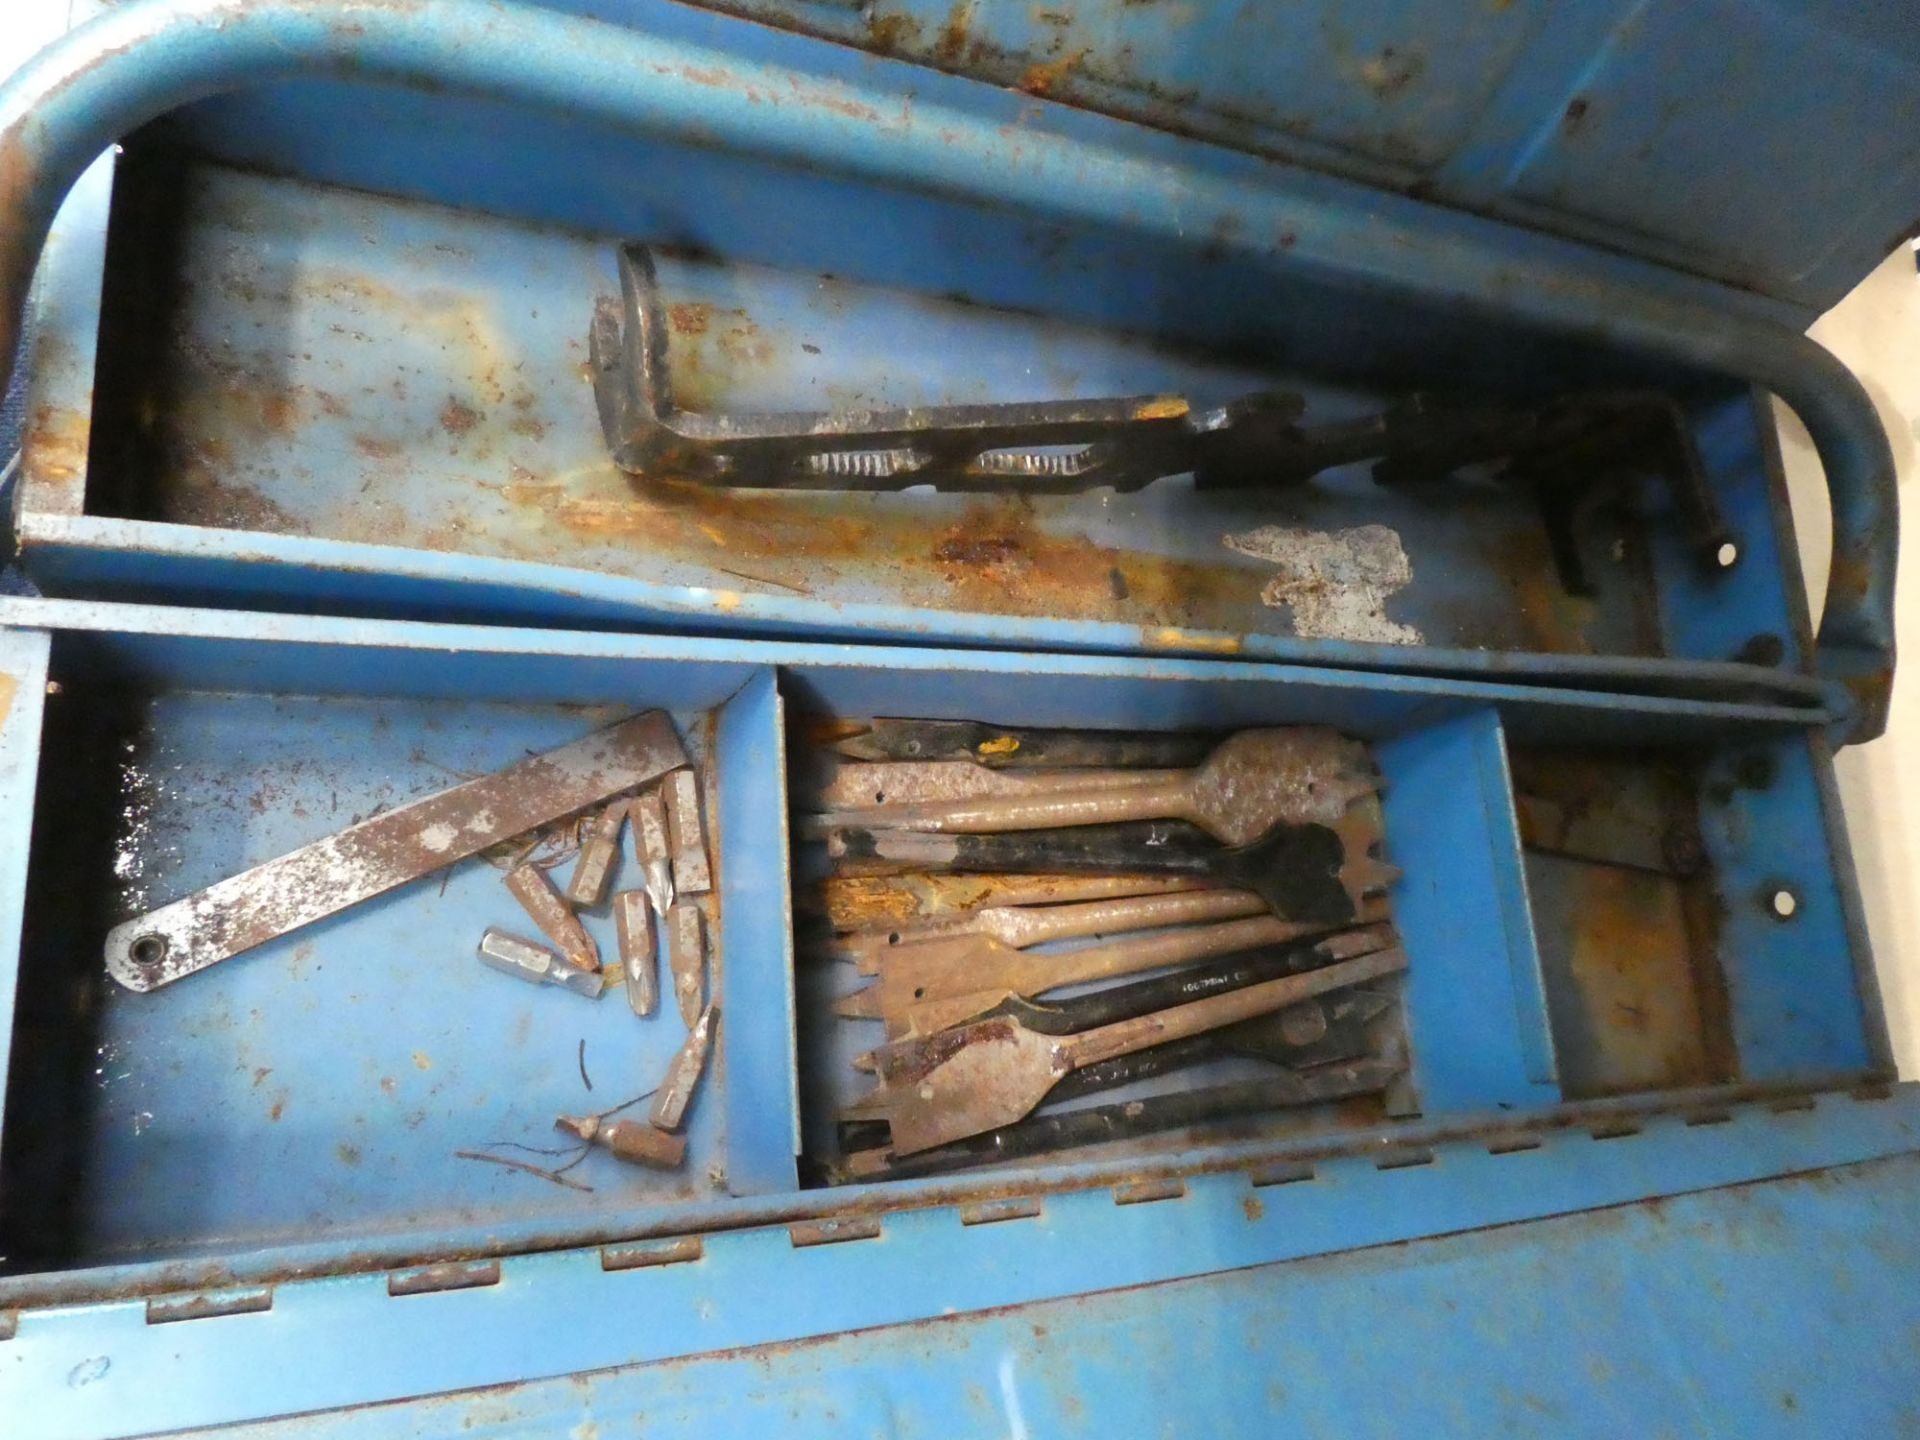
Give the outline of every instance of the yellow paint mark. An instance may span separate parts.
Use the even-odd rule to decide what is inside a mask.
[[[1244,641],[1240,636],[1207,634],[1173,627],[1164,627],[1146,631],[1143,638],[1148,645],[1155,648],[1192,650],[1220,654],[1237,654],[1244,648]]]
[[[1190,407],[1185,399],[1175,396],[1150,398],[1137,406],[1133,418],[1145,420],[1182,418],[1189,413]]]
[[[742,602],[742,596],[737,592],[729,590],[713,591],[714,608],[724,612],[730,612],[738,609]]]
[[[18,685],[17,678],[10,674],[0,673],[0,729],[4,729]]]
[[[982,743],[977,748],[978,753],[984,757],[1011,755],[1021,747],[1018,738],[1010,735],[1004,735]]]
[[[413,1064],[420,1070],[425,1071],[431,1069],[431,1061],[425,1053],[417,1050],[412,1053]]]

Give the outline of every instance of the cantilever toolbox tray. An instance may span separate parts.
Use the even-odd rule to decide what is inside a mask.
[[[579,1433],[1067,1433],[1104,1428],[1432,1428],[1411,1396],[1444,1388],[1463,1434],[1585,1414],[1607,1376],[1630,1376],[1589,1429],[1636,1432],[1767,1387],[1740,1427],[1886,1428],[1913,1376],[1897,1336],[1920,1268],[1899,1216],[1920,1102],[1893,1074],[1832,773],[1832,747],[1880,733],[1892,678],[1893,473],[1886,439],[1860,385],[1797,330],[1864,270],[1901,216],[1874,113],[1796,89],[1816,69],[1890,105],[1916,85],[1907,40],[1822,7],[1727,3],[1766,87],[1656,6],[1573,20],[1520,4],[1441,24],[1436,6],[1214,15],[1163,2],[1062,10],[785,1],[738,16],[631,0],[577,16],[512,5],[147,0],[109,7],[0,93],[6,318],[25,323],[27,409],[13,526],[28,597],[0,600],[0,1060],[0,1432],[65,1437],[258,1425],[262,1434]],[[1401,1021],[1396,1083],[1349,1099],[918,1179],[847,1176],[834,1137],[877,1026],[836,1017],[851,969],[809,958],[820,857],[788,803],[823,734],[882,715],[1165,736],[1327,725],[1370,746],[1406,974],[1374,988]],[[651,1084],[686,1032],[483,970],[472,945],[503,916],[498,873],[478,856],[146,992],[107,979],[108,930],[224,877],[651,709],[668,713],[702,782],[713,887],[701,900],[719,1030],[676,1169],[590,1165],[555,1184],[469,1156]],[[1833,496],[1834,561],[1817,634],[1807,618],[1767,390],[1804,421]],[[1678,75],[1710,110],[1678,141],[1644,119]],[[1752,174],[1712,151],[1732,116],[1754,126]],[[1784,216],[1760,181],[1819,198],[1823,220]],[[1781,148],[1821,124],[1856,165]],[[1615,465],[1621,433],[1656,459]]]

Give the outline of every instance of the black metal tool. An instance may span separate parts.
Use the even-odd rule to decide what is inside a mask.
[[[1288,1071],[1266,1078],[1033,1117],[934,1149],[898,1158],[884,1147],[854,1153],[833,1170],[840,1184],[864,1180],[921,1178],[969,1168],[1110,1142],[1129,1140],[1159,1132],[1376,1093],[1386,1088],[1402,1071],[1403,1066],[1370,1058],[1336,1063],[1302,1073]]]
[[[702,414],[675,405],[667,367],[668,326],[651,254],[645,246],[629,245],[619,251],[622,298],[597,301],[588,340],[597,404],[608,447],[621,468],[749,488],[897,489],[925,483],[947,489],[1070,492],[1101,486],[1135,490],[1163,476],[1193,472],[1220,484],[1252,484],[1276,437],[1289,429],[1305,407],[1299,396],[1284,392],[1255,393],[1199,412],[1183,397],[1165,395],[871,411]]]
[[[1652,478],[1666,488],[1697,563],[1711,573],[1738,562],[1738,550],[1712,491],[1686,414],[1672,397],[1655,391],[1596,389],[1526,406],[1415,393],[1378,414],[1311,427],[1290,427],[1272,438],[1266,465],[1246,483],[1274,486],[1304,483],[1330,467],[1372,460],[1373,480],[1388,487],[1430,486],[1456,477],[1470,467],[1485,467],[1497,482],[1530,494],[1539,506],[1561,582],[1570,594],[1591,595],[1595,588],[1577,539],[1586,517],[1642,478]],[[1203,489],[1241,484],[1237,477],[1215,472],[1195,477]]]
[[[976,721],[879,718],[867,722],[861,732],[836,738],[830,747],[841,756],[864,761],[923,761],[966,760],[994,769],[1061,767],[1100,769],[1186,769],[1204,762],[1219,741],[1217,736],[1163,732],[1079,730],[1004,727]]]
[[[828,855],[835,860],[880,861],[933,870],[985,873],[1064,873],[1079,872],[1201,875],[1260,894],[1278,916],[1298,922],[1340,925],[1356,919],[1360,899],[1391,881],[1392,870],[1367,856],[1351,856],[1339,831],[1323,824],[1281,825],[1253,844],[1228,848],[1217,843],[1197,827],[1182,821],[1153,821],[983,835],[841,829],[828,833]],[[1354,887],[1352,874],[1367,867],[1378,867],[1378,881],[1363,875]]]

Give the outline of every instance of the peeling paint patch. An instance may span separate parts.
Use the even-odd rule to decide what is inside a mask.
[[[1279,572],[1262,587],[1261,598],[1266,606],[1291,609],[1296,634],[1305,637],[1409,645],[1423,642],[1419,630],[1386,617],[1386,600],[1411,582],[1411,566],[1397,531],[1378,524],[1333,531],[1302,530],[1268,525],[1244,533],[1224,535],[1223,542],[1229,550],[1276,565]]]

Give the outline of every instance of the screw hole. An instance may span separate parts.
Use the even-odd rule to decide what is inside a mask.
[[[1780,920],[1790,920],[1796,915],[1799,908],[1799,899],[1793,891],[1785,887],[1778,887],[1772,891],[1767,900],[1768,909],[1773,916]]]
[[[129,946],[129,957],[140,967],[152,967],[162,962],[167,955],[168,947],[166,939],[161,935],[150,933],[136,937]]]
[[[1720,568],[1725,569],[1733,567],[1738,561],[1740,554],[1739,547],[1733,541],[1723,541],[1719,546],[1715,555],[1716,562]]]
[[[876,791],[874,795],[874,800],[876,804],[884,804],[886,796],[884,791]]]
[[[909,740],[904,747],[906,753],[910,755],[918,755],[921,751],[921,743],[917,740]]]
[[[890,932],[887,938],[888,945],[896,945],[900,943],[901,937],[900,932]]]

